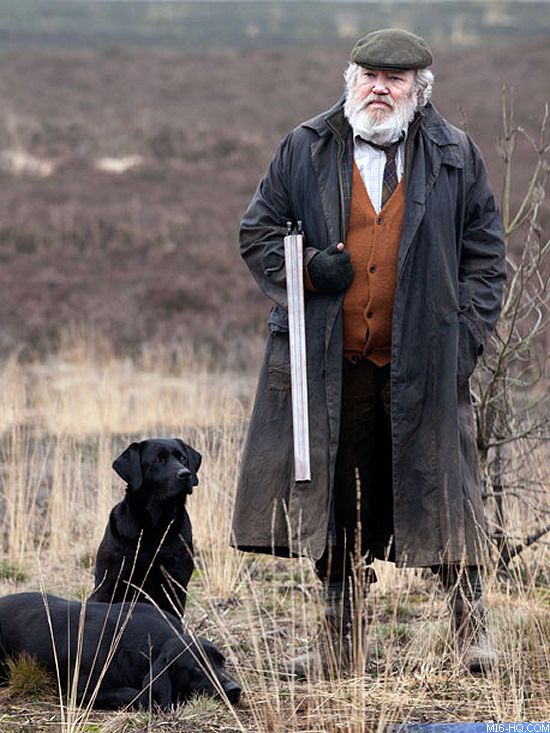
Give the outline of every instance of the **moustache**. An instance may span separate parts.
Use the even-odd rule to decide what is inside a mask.
[[[389,95],[380,95],[372,93],[364,100],[363,108],[366,108],[370,103],[375,102],[381,102],[393,109],[395,108],[395,103]]]

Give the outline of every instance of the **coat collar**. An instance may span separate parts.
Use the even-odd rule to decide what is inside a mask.
[[[420,110],[421,119],[419,127],[429,140],[439,147],[458,146],[460,134],[459,130],[446,121],[432,104],[428,103],[425,107]],[[328,110],[304,122],[302,126],[311,129],[321,136],[336,134],[343,140],[351,128],[344,115],[343,108],[346,95],[342,95],[335,105]]]
[[[302,126],[313,130],[321,136],[325,136],[336,133],[340,138],[344,139],[346,135],[351,128],[347,120],[344,115],[343,108],[345,100],[345,95],[342,95],[335,105],[328,110],[302,123]]]
[[[458,145],[458,132],[453,126],[448,123],[430,102],[422,110],[422,117],[421,128],[424,134],[435,144],[441,147],[448,145]]]
[[[441,155],[441,162],[445,164],[459,168],[463,167],[463,161],[461,151],[461,139],[464,138],[465,133],[447,122],[430,102],[423,109],[423,119],[420,127],[427,145],[432,144],[438,149]]]

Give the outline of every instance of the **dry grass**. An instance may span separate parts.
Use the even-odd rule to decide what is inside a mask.
[[[16,658],[9,658],[7,663],[8,669],[10,693],[15,696],[28,697],[43,697],[48,694],[53,695],[55,692],[55,681],[52,676],[41,667],[34,657],[25,653]]]
[[[188,439],[203,455],[200,482],[189,503],[197,554],[197,570],[192,579],[186,620],[190,628],[220,645],[244,688],[243,701],[233,712],[221,702],[199,698],[167,715],[93,712],[83,719],[70,716],[48,697],[39,702],[14,696],[9,687],[0,693],[0,731],[124,732],[129,731],[220,731],[357,733],[380,730],[395,722],[545,721],[550,718],[550,597],[548,546],[540,542],[515,564],[516,580],[505,583],[491,576],[487,594],[493,638],[501,658],[494,674],[484,680],[465,675],[455,657],[445,598],[431,577],[418,570],[399,570],[381,562],[376,570],[380,579],[368,597],[368,634],[370,658],[365,672],[342,679],[301,682],[281,676],[285,660],[304,649],[314,632],[322,607],[317,583],[307,562],[239,554],[229,547],[230,519],[240,450],[256,374],[218,369],[196,354],[183,350],[165,359],[162,353],[144,350],[132,360],[115,358],[108,345],[76,337],[42,362],[20,363],[16,355],[0,364],[0,461],[3,551],[0,578],[0,594],[40,588],[71,598],[84,597],[92,587],[92,561],[111,506],[122,497],[123,487],[109,465],[128,441],[163,434]]]

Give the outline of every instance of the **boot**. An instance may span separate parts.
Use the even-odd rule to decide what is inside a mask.
[[[453,623],[458,643],[458,650],[464,664],[471,673],[477,675],[489,673],[497,663],[496,655],[492,647],[488,630],[485,609],[481,598],[473,601],[464,598],[461,594],[457,594],[453,609]]]

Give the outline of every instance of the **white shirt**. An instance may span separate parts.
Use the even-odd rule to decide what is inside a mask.
[[[383,174],[386,162],[386,155],[384,151],[374,147],[355,134],[354,139],[354,158],[374,209],[378,213],[381,208]],[[404,142],[399,145],[395,159],[398,182],[402,179],[404,168]]]

